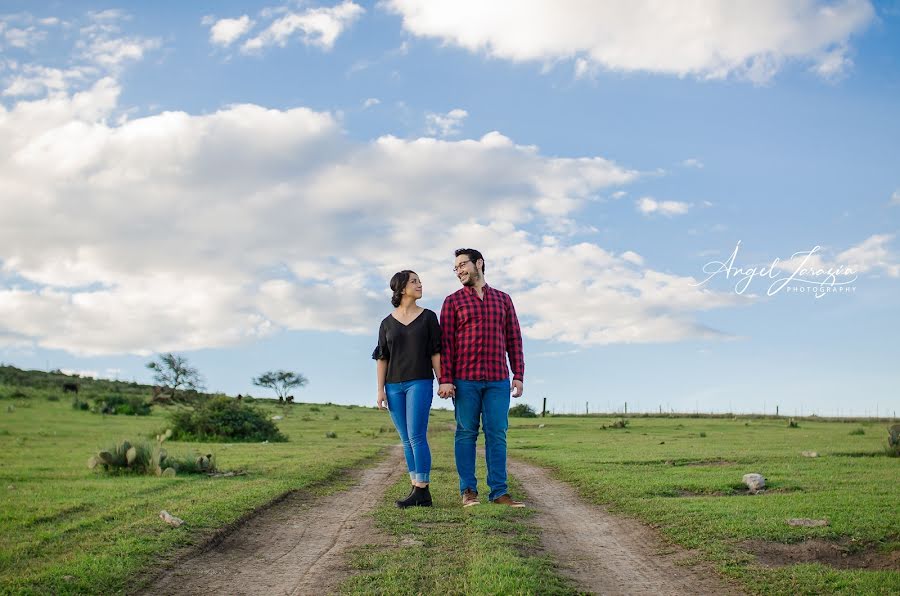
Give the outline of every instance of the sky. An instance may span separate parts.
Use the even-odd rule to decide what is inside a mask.
[[[414,269],[424,282],[423,306],[437,311],[459,284],[452,272],[454,248],[475,247],[485,255],[487,282],[513,297],[525,337],[525,403],[563,413],[629,410],[882,416],[900,409],[900,307],[900,2],[772,0],[675,3],[573,0],[497,2],[394,0],[375,2],[0,2],[0,7],[0,361],[16,366],[151,383],[146,365],[157,353],[178,352],[202,372],[207,390],[269,396],[250,380],[264,371],[281,368],[301,372],[310,383],[294,392],[297,401],[373,405],[376,397],[373,350],[379,323],[391,310],[388,280],[398,269]]]

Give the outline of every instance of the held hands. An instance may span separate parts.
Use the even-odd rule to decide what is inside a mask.
[[[443,383],[439,385],[438,392],[439,397],[443,399],[455,397],[455,385],[448,383]]]
[[[378,391],[377,403],[379,411],[386,409],[386,393],[384,389]]]
[[[511,393],[513,398],[518,398],[523,394],[524,390],[523,382],[519,380],[513,380],[511,387]]]

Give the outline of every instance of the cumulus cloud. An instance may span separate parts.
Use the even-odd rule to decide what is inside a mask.
[[[698,159],[694,158],[690,158],[683,161],[682,165],[686,167],[693,168],[702,169],[705,165]]]
[[[458,135],[463,122],[468,115],[468,111],[458,108],[452,110],[445,114],[435,113],[426,113],[426,130],[429,135],[435,135],[443,137],[454,136]]]
[[[900,189],[893,191],[891,198],[890,199],[890,205],[896,206],[900,205]]]
[[[228,106],[204,116],[172,111],[116,123],[120,86],[109,77],[78,93],[61,93],[0,108],[0,256],[0,333],[2,337],[82,354],[148,353],[232,345],[286,329],[371,333],[387,302],[386,280],[398,269],[414,266],[425,280],[427,297],[451,293],[458,285],[449,270],[453,249],[463,245],[479,246],[488,258],[490,281],[514,293],[527,337],[584,345],[620,342],[651,342],[716,336],[718,332],[695,323],[694,312],[737,304],[738,297],[689,286],[690,278],[654,272],[636,252],[611,253],[592,243],[569,244],[548,229],[557,218],[572,218],[594,195],[637,180],[638,173],[598,156],[553,158],[494,131],[478,139],[397,138],[389,135],[366,142],[350,140],[333,114],[302,108],[280,110],[249,104]],[[560,322],[555,305],[560,294],[572,301],[571,316]]]
[[[212,22],[204,20],[204,24],[210,24],[210,42],[216,45],[226,47],[230,45],[246,34],[252,27],[254,23],[247,14],[237,18],[225,18]]]
[[[373,107],[380,104],[382,102],[377,98],[367,98],[363,103],[363,109],[367,109],[371,107]]]
[[[814,0],[765,0],[753,2],[720,0],[704,0],[688,3],[661,3],[648,0],[589,2],[582,0],[531,0],[513,3],[492,3],[488,6],[474,0],[460,0],[451,3],[422,0],[387,0],[385,6],[391,11],[402,16],[404,29],[417,36],[433,38],[468,50],[518,62],[573,60],[577,77],[589,76],[597,67],[613,71],[643,71],[718,80],[733,75],[759,83],[768,82],[787,60],[806,61],[821,76],[832,79],[851,66],[849,39],[865,30],[875,19],[875,10],[867,0],[839,0],[827,3]]]
[[[664,201],[658,201],[650,197],[642,197],[635,202],[638,211],[645,215],[649,215],[658,213],[667,216],[682,215],[687,213],[690,207],[689,203],[668,200]]]
[[[338,37],[364,13],[365,9],[349,0],[332,7],[311,8],[301,12],[285,11],[258,35],[245,41],[241,48],[244,53],[254,53],[274,45],[284,48],[292,38],[297,37],[306,45],[318,47],[326,51],[332,49]],[[267,16],[273,13],[263,13]]]

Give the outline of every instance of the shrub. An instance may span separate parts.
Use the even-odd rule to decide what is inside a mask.
[[[325,434],[326,438],[337,438],[337,436],[336,432],[331,431],[327,431]]]
[[[858,428],[851,431],[850,431],[849,435],[852,436],[864,435],[866,431],[862,428]]]
[[[900,424],[893,424],[888,430],[888,444],[887,451],[890,456],[896,457],[900,456]]]
[[[313,407],[312,405],[309,409],[310,412],[320,412],[321,410],[319,407],[314,405]]]
[[[93,469],[99,466],[106,472],[131,472],[145,474],[151,471],[154,458],[153,450],[149,443],[144,442],[133,445],[128,441],[123,441],[122,443],[116,444],[106,450],[102,450],[88,460],[88,467]]]
[[[699,437],[703,438],[707,437],[707,433],[705,432],[700,432],[699,435]]]
[[[509,411],[509,416],[511,417],[534,418],[538,416],[535,411],[530,405],[523,403],[519,403],[512,407]]]
[[[623,418],[613,422],[610,426],[610,428],[623,428],[623,429],[627,427],[629,423],[629,421]]]
[[[119,394],[115,394],[102,398],[96,398],[93,411],[97,413],[115,415],[138,415],[140,416],[149,415],[151,411],[151,404],[147,403],[143,397],[139,396],[127,396]]]
[[[788,425],[789,428],[799,428],[799,424],[796,420],[792,419],[790,419]]]
[[[162,446],[163,442],[173,434],[168,429],[164,434],[158,435],[155,447],[147,442],[132,444],[128,441],[117,444],[106,450],[102,450],[88,460],[88,467],[92,469],[99,468],[108,473],[131,473],[161,476],[174,476],[178,473],[185,474],[209,473],[217,471],[214,454],[187,456],[170,456]]]
[[[226,397],[217,397],[209,400],[193,409],[186,409],[173,412],[170,416],[174,440],[220,442],[282,442],[288,440],[265,413],[257,408]]]
[[[82,411],[86,411],[90,409],[90,404],[86,401],[81,400],[77,397],[74,397],[72,403],[72,408],[76,410]]]
[[[47,400],[51,402],[56,402],[60,401],[60,397],[59,396],[54,394],[51,394],[47,396]]]

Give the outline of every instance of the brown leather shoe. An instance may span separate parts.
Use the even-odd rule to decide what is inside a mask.
[[[515,508],[524,508],[525,504],[522,502],[516,501],[511,498],[509,494],[505,494],[492,501],[493,504],[503,505]]]
[[[468,507],[473,506],[479,504],[478,493],[470,489],[466,489],[462,495],[462,501],[463,507]]]

